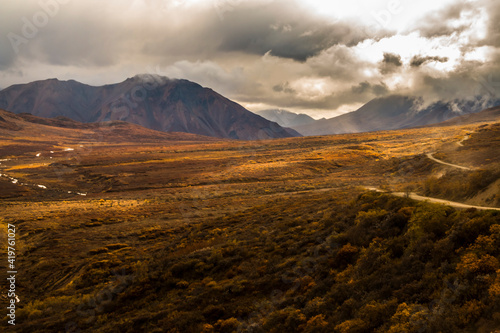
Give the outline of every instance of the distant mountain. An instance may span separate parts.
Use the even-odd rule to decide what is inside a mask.
[[[323,120],[318,120],[313,123],[292,127],[303,135],[321,135],[351,133],[398,129],[423,126],[442,122],[452,118],[466,114],[476,113],[488,107],[500,104],[500,100],[486,100],[478,99],[470,101],[468,100],[458,100],[450,102],[438,102],[426,107],[422,107],[422,98],[394,95],[392,96],[375,99],[369,102],[356,111],[332,118]]]
[[[485,122],[496,122],[500,121],[500,106],[495,107],[484,110],[477,113],[469,114],[453,118],[444,122],[439,123],[432,126],[447,126],[458,125],[471,124]]]
[[[30,113],[36,116],[50,118],[61,116],[85,123],[120,120],[140,125],[151,129],[169,132],[183,132],[215,137],[248,140],[293,137],[301,135],[291,129],[286,129],[247,110],[240,105],[207,88],[186,80],[174,80],[155,75],[138,75],[119,83],[97,87],[83,84],[73,80],[65,81],[51,79],[13,86],[0,91],[0,107],[15,113]]]
[[[305,114],[298,114],[287,110],[279,109],[271,109],[269,110],[264,110],[256,112],[255,113],[261,116],[270,121],[275,122],[284,127],[292,127],[304,125],[311,123],[315,121],[315,119]]]

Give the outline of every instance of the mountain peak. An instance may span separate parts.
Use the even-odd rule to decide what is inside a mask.
[[[127,80],[142,81],[171,81],[173,80],[165,76],[162,76],[157,74],[143,73],[139,73],[141,74],[137,74],[132,77],[127,79]]]
[[[56,79],[46,80],[36,84],[15,85],[0,91],[0,107],[15,113],[28,112],[36,116],[51,118],[62,116],[81,122],[98,122],[120,120],[137,124],[147,128],[168,132],[183,132],[221,138],[252,140],[300,136],[297,132],[282,127],[252,113],[236,103],[211,90],[191,81],[174,79],[152,74],[139,74],[120,83],[98,87],[90,86],[74,81],[60,81]]]
[[[384,97],[373,99],[355,111],[332,118],[324,120],[318,120],[313,123],[301,126],[292,127],[304,135],[323,135],[366,132],[371,131],[390,130],[423,126],[439,123],[463,114],[468,114],[475,113],[492,106],[500,104],[500,100],[491,99],[487,100],[479,97],[469,100],[439,101],[426,105],[423,104],[424,100],[420,97],[416,97],[399,95],[392,95]]]
[[[305,114],[299,114],[283,109],[270,109],[268,110],[264,110],[256,112],[259,115],[269,120],[277,123],[281,126],[287,127],[291,127],[303,125],[308,124],[314,122],[313,118]]]

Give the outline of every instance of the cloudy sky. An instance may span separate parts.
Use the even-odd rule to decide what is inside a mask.
[[[93,85],[120,82],[139,73],[150,73],[191,80],[213,89],[253,111],[271,108],[282,108],[309,114],[315,118],[330,117],[356,109],[371,99],[392,94],[422,95],[428,101],[445,100],[482,94],[500,98],[500,1],[494,0],[349,0],[129,0],[30,0],[16,1],[0,0],[0,90],[14,84],[49,78],[70,79]]]

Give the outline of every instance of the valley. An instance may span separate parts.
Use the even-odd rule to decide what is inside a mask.
[[[95,124],[75,124],[65,129],[57,119],[43,125],[37,120],[3,112],[4,126],[0,131],[2,238],[9,223],[18,229],[18,332],[138,331],[198,332],[267,331],[271,327],[288,331],[286,320],[297,320],[301,330],[345,332],[344,327],[357,317],[359,328],[388,330],[395,325],[390,319],[412,302],[404,288],[410,288],[412,278],[395,289],[371,296],[340,296],[338,288],[352,284],[363,283],[363,278],[351,271],[367,260],[377,245],[391,252],[390,267],[420,248],[413,245],[412,224],[420,218],[427,231],[444,242],[450,234],[444,228],[459,228],[451,218],[483,219],[487,223],[499,223],[495,210],[464,210],[407,199],[406,194],[434,197],[484,207],[499,207],[500,193],[497,189],[499,165],[495,142],[500,138],[500,123],[479,123],[378,132],[254,141],[223,140],[189,134],[156,132],[122,122]],[[366,310],[372,300],[384,313],[382,322],[370,320],[360,313],[342,314],[352,302]],[[427,226],[424,211],[430,211],[446,220]],[[439,301],[429,290],[422,293],[421,305]],[[451,195],[461,191],[458,186],[467,186],[467,197],[457,199]],[[485,313],[478,317],[490,318],[482,325],[491,328],[497,320]],[[365,187],[379,188],[396,195],[372,192]],[[435,290],[446,290],[448,284],[436,281]],[[426,325],[438,325],[429,311]],[[477,323],[472,320],[452,327],[469,327]],[[475,239],[455,245],[465,250]],[[447,279],[462,279],[451,270]],[[467,304],[465,300],[458,303],[459,308],[447,307],[454,311]],[[424,274],[440,272],[439,265]],[[454,163],[472,170],[457,169]],[[482,182],[475,184],[478,171]],[[461,253],[455,260],[460,268]],[[393,279],[404,278],[398,272]],[[318,310],[327,306],[336,310]]]
[[[27,0],[2,2],[0,50],[0,242],[3,249],[0,264],[0,332],[29,333],[500,333],[500,0],[448,1],[180,0],[89,1]]]

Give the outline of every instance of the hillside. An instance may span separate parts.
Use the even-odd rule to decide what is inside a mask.
[[[409,128],[439,123],[461,115],[478,112],[487,107],[500,104],[500,101],[494,100],[485,102],[481,100],[470,101],[438,102],[422,109],[420,106],[421,100],[417,98],[404,96],[395,95],[387,97],[375,99],[369,102],[356,111],[341,115],[333,118],[318,120],[312,123],[305,125],[296,126],[293,128],[304,135],[323,135],[349,133],[354,133]]]
[[[489,332],[499,328],[500,294],[499,212],[492,210],[460,209],[397,197],[395,192],[409,190],[424,195],[470,200],[482,195],[481,205],[500,206],[500,193],[489,192],[497,179],[499,124],[472,124],[340,135],[253,141],[220,140],[183,133],[165,133],[118,121],[101,124],[82,124],[62,118],[46,119],[0,111],[0,174],[1,237],[6,237],[7,225],[16,226],[16,266],[18,270],[16,332],[90,331],[95,332],[369,332]],[[438,163],[426,156],[432,152],[436,158],[469,167],[470,172]],[[379,187],[389,193],[368,192],[368,187]],[[4,290],[0,294],[2,305],[9,299]],[[0,326],[7,326],[5,315]]]
[[[167,133],[148,129],[140,126],[122,121],[110,121],[98,123],[85,124],[61,117],[49,119],[37,117],[29,114],[16,114],[0,109],[0,159],[10,158],[11,156],[34,155],[42,151],[46,157],[49,151],[59,151],[64,148],[71,148],[71,152],[76,148],[87,151],[104,144],[123,144],[144,145],[162,142],[170,145],[194,143],[216,142],[222,139],[179,132],[171,132]],[[67,153],[68,157],[75,153]]]
[[[180,132],[172,132],[166,133],[145,128],[141,126],[118,120],[98,123],[83,123],[61,116],[54,118],[42,118],[25,113],[17,114],[4,110],[0,109],[0,139],[2,142],[0,149],[7,151],[7,143],[12,142],[25,142],[28,137],[32,144],[39,142],[50,142],[63,140],[69,144],[74,144],[75,142],[88,140],[92,137],[94,141],[111,142],[134,142],[138,144],[149,141],[153,142],[158,141],[182,142],[184,141],[213,142],[219,140],[215,138]]]
[[[284,128],[259,116],[254,114],[212,90],[186,80],[175,80],[153,75],[138,75],[120,83],[97,87],[89,86],[72,80],[64,81],[52,79],[12,86],[0,91],[0,107],[15,113],[30,113],[38,117],[51,118],[61,116],[84,123],[120,120],[140,125],[147,128],[168,132],[183,132],[221,138],[249,140],[300,136],[293,130]]]

